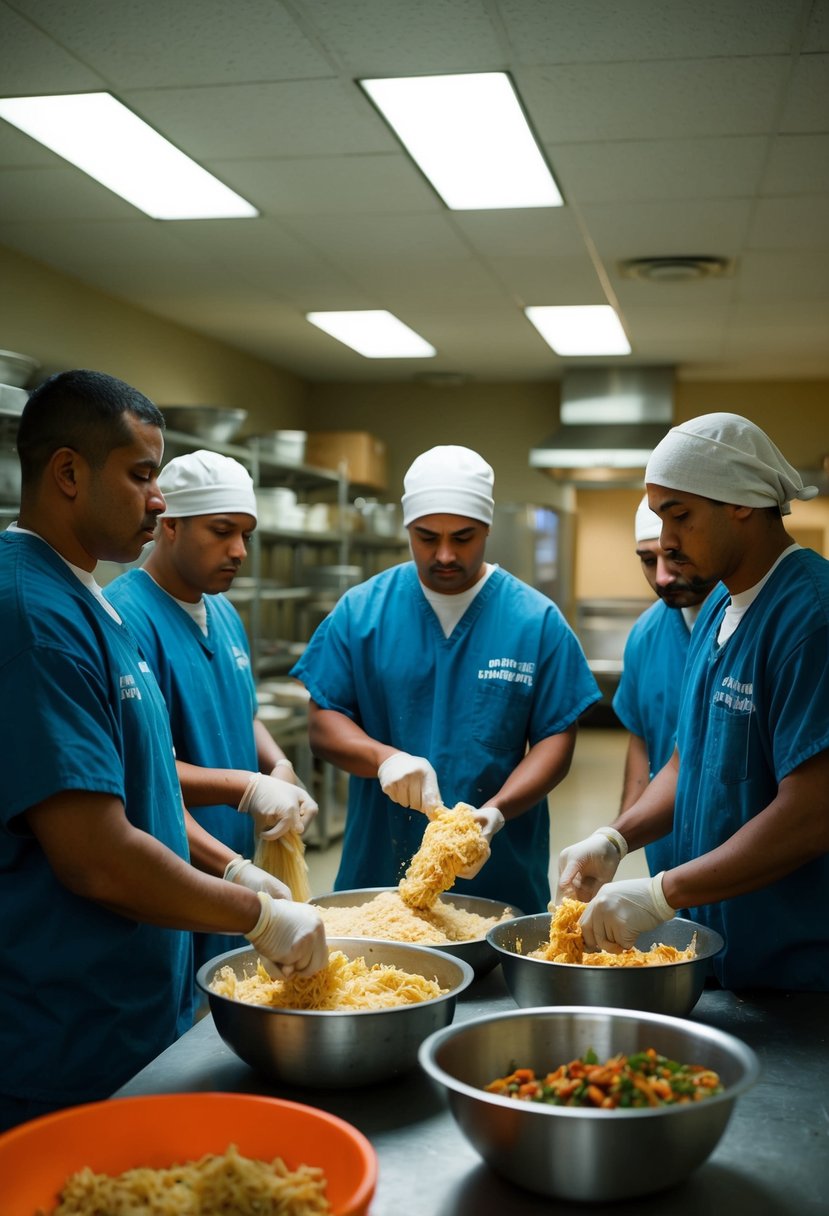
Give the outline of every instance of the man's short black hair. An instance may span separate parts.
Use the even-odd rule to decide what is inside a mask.
[[[135,388],[109,374],[88,370],[73,370],[55,374],[42,383],[30,396],[21,415],[16,444],[21,465],[23,485],[30,484],[39,479],[54,452],[63,447],[74,449],[93,467],[100,467],[113,449],[128,444],[132,439],[124,417],[129,414],[148,424],[164,429],[164,418],[157,406]]]

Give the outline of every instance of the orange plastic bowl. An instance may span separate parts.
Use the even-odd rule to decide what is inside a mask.
[[[39,1209],[49,1214],[56,1205],[65,1179],[84,1166],[113,1176],[133,1167],[160,1168],[198,1159],[207,1153],[222,1154],[232,1142],[244,1156],[268,1161],[279,1155],[290,1169],[302,1164],[322,1167],[328,1180],[327,1195],[334,1216],[366,1216],[377,1182],[377,1158],[371,1143],[355,1127],[330,1113],[294,1102],[257,1095],[210,1093],[188,1093],[115,1099],[73,1107],[31,1121],[0,1135],[0,1204],[4,1216],[35,1216]]]

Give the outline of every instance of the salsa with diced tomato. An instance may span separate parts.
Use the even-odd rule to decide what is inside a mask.
[[[677,1063],[649,1048],[629,1056],[618,1054],[601,1063],[593,1050],[539,1078],[531,1068],[516,1068],[508,1075],[491,1082],[484,1087],[487,1092],[519,1100],[550,1105],[579,1106],[607,1109],[644,1108],[695,1102],[724,1092],[717,1072],[700,1065]]]

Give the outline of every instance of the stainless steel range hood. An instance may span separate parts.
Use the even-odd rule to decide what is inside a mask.
[[[581,369],[565,373],[561,388],[560,427],[554,434],[530,451],[530,465],[558,480],[573,484],[640,484],[649,454],[673,424],[674,369],[667,367],[650,368],[605,368]]]

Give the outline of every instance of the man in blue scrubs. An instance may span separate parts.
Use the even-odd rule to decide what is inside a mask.
[[[258,519],[252,476],[238,461],[217,452],[200,450],[171,459],[157,479],[167,505],[155,533],[155,542],[143,566],[124,573],[106,588],[105,595],[131,630],[160,687],[168,709],[179,777],[186,806],[204,828],[233,851],[232,871],[248,867],[255,848],[254,823],[264,839],[276,839],[292,829],[301,834],[317,813],[317,804],[295,780],[292,766],[256,714],[257,703],[248,642],[239,614],[225,595],[239,570]],[[244,943],[239,938],[220,934],[196,934],[194,942],[194,967]]]
[[[638,848],[673,827],[673,857],[665,870],[651,879],[611,882],[622,850],[584,841],[563,850],[560,859],[560,892],[581,897],[600,886],[581,919],[588,947],[623,948],[679,910],[723,934],[726,949],[713,961],[717,978],[727,988],[767,987],[822,991],[829,989],[829,770],[829,561],[793,542],[783,526],[791,500],[813,498],[817,488],[806,485],[763,431],[739,415],[715,412],[674,427],[653,452],[646,469],[649,506],[662,518],[661,546],[684,563],[689,580],[700,585],[721,578],[700,614],[689,647],[674,756],[633,805],[614,822],[625,848]]]
[[[659,542],[662,520],[650,509],[645,495],[636,511],[634,525],[636,551],[646,580],[659,599],[635,623],[625,643],[622,675],[612,703],[616,716],[630,733],[626,758],[620,812],[633,804],[653,777],[669,760],[674,749],[681,683],[692,630],[709,589],[692,586],[683,575],[683,567],[663,550]],[[650,873],[654,875],[670,864],[672,844],[670,834],[646,845],[645,851]]]
[[[190,1024],[192,988],[191,931],[243,933],[265,958],[288,969],[312,974],[328,959],[323,928],[314,909],[268,895],[268,874],[253,882],[223,881],[222,866],[232,854],[184,814],[164,699],[131,634],[105,600],[93,574],[97,560],[134,561],[150,538],[165,503],[156,483],[163,450],[163,417],[147,397],[102,372],[74,371],[53,376],[32,394],[21,416],[17,442],[23,478],[19,521],[0,536],[0,762],[4,780],[0,808],[0,1128],[56,1108],[106,1097],[177,1038]]]
[[[310,739],[314,752],[350,773],[348,811],[336,889],[397,885],[420,843],[428,816],[440,804],[470,803],[490,845],[491,855],[482,868],[457,882],[456,892],[501,900],[529,912],[543,911],[549,898],[549,792],[567,775],[575,743],[578,717],[601,696],[576,639],[553,601],[484,559],[493,510],[494,471],[475,451],[448,444],[431,449],[415,459],[404,480],[403,510],[414,560],[381,573],[347,592],[316,632],[293,672],[310,691]]]

